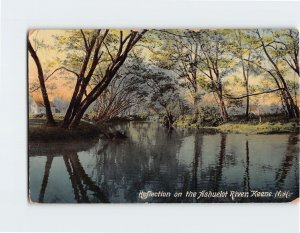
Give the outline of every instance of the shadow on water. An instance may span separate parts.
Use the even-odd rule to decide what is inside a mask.
[[[62,156],[65,166],[66,170],[68,173],[71,183],[75,200],[79,203],[85,203],[96,202],[109,203],[109,199],[107,197],[104,193],[96,184],[86,173],[78,157],[77,151],[72,149],[72,145],[68,144],[61,144],[57,147],[53,146],[48,146],[44,145],[44,149],[42,153],[46,158],[44,173],[40,190],[38,198],[38,202],[43,203],[48,182],[51,168],[55,156]],[[91,202],[87,192],[91,191],[93,198]],[[61,155],[58,153],[64,153]],[[102,148],[105,149],[105,146]]]
[[[72,153],[67,155],[63,155],[63,157],[67,170],[69,174],[72,185],[74,192],[75,198],[77,202],[90,202],[90,201],[87,195],[87,191],[89,190],[93,192],[94,197],[104,203],[109,203],[108,199],[101,189],[96,185],[86,173],[80,162],[76,153]],[[84,185],[85,187],[82,186]]]
[[[276,186],[277,189],[282,189],[285,181],[290,171],[293,164],[298,164],[299,147],[298,144],[299,138],[298,140],[298,135],[292,134],[288,136],[288,140],[287,147],[284,158],[282,160],[280,167],[276,170],[275,174]],[[298,177],[298,174],[295,176]]]
[[[44,198],[45,192],[48,182],[50,171],[53,159],[53,156],[49,155],[48,157],[47,155],[47,162],[46,160],[45,170],[42,183],[40,192],[39,197],[39,202],[44,202]]]
[[[194,152],[194,156],[192,172],[192,181],[191,190],[195,192],[196,191],[198,190],[198,171],[199,163],[201,163],[201,156],[203,140],[202,136],[199,131],[196,131],[195,133]],[[184,190],[187,191],[189,190]]]
[[[226,150],[226,137],[227,135],[222,133],[221,135],[220,133],[221,138],[220,143],[220,149],[218,161],[217,165],[215,169],[216,173],[215,176],[212,177],[215,178],[213,184],[214,182],[213,191],[219,191],[219,186],[221,181],[222,183],[222,173],[223,169]]]
[[[249,167],[250,163],[249,150],[249,142],[247,139],[245,144],[246,150],[246,162],[244,175],[243,182],[243,191],[245,192],[247,192],[245,191],[250,192],[251,188],[250,190],[250,180]]]
[[[215,198],[198,199],[185,196],[186,191],[199,192],[203,190],[216,192],[228,190],[249,192],[251,189],[264,191],[282,189],[292,191],[293,195],[288,199],[253,199],[259,202],[280,201],[290,201],[299,195],[297,174],[299,170],[298,165],[298,135],[252,135],[208,133],[200,130],[180,129],[168,130],[155,123],[132,122],[112,127],[116,129],[126,131],[128,138],[124,140],[106,140],[66,143],[45,143],[41,142],[29,143],[29,186],[32,201],[40,202],[115,203],[144,202],[233,202],[230,198],[221,199]],[[159,191],[172,193],[170,197],[157,198],[153,197],[145,199],[139,198],[140,190],[157,192]],[[181,192],[183,196],[177,197],[172,196],[176,192]],[[236,199],[243,202],[254,201],[251,199]]]

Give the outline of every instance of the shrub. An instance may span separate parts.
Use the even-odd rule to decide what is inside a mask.
[[[202,126],[217,126],[221,124],[222,122],[222,118],[219,112],[219,109],[213,106],[201,106],[197,115],[195,115],[194,121],[196,121],[197,125]]]

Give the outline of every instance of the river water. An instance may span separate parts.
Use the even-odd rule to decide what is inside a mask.
[[[99,140],[63,143],[29,142],[29,189],[30,197],[33,202],[58,203],[90,202],[95,203],[116,203],[157,202],[161,203],[176,202],[288,202],[299,196],[299,139],[297,134],[248,135],[242,134],[224,134],[192,129],[176,129],[170,132],[158,124],[151,122],[130,122],[114,127],[127,133],[128,138],[115,140]],[[226,196],[217,196],[228,191]]]

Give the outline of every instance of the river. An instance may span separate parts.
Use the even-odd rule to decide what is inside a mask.
[[[299,139],[297,134],[248,135],[244,134],[222,134],[193,129],[176,129],[170,132],[155,122],[130,122],[115,126],[115,129],[126,131],[128,139],[108,140],[97,139],[83,142],[29,142],[29,189],[30,197],[33,202],[58,203],[74,203],[78,202],[89,203],[121,203],[154,202],[164,203],[175,202],[288,202],[299,196]],[[150,197],[141,196],[141,191],[146,192],[150,191],[171,194],[171,196]],[[229,192],[226,197],[207,196],[199,198],[198,193],[211,191],[211,195],[222,192]],[[249,196],[238,195],[233,197],[231,192],[238,194],[250,193]],[[275,193],[279,191],[286,195],[275,197]],[[187,192],[198,194],[194,196],[187,196]],[[264,195],[266,192],[272,192],[272,196]],[[253,192],[257,192],[260,196],[255,196]],[[178,196],[174,197],[175,192]]]

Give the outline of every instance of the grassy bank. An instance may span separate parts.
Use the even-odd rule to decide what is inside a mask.
[[[57,126],[53,127],[46,127],[45,124],[45,119],[29,119],[29,125],[28,132],[29,140],[32,141],[69,141],[87,139],[92,139],[98,136],[102,131],[103,130],[99,127],[85,122],[81,122],[78,128],[70,130],[66,130],[60,127],[61,123],[62,123],[61,120],[56,120],[57,124]]]
[[[258,118],[253,118],[248,121],[240,117],[235,117],[231,118],[229,122],[223,123],[222,122],[218,125],[211,124],[208,122],[204,122],[204,124],[201,124],[195,121],[192,116],[188,115],[189,116],[184,116],[179,118],[176,122],[174,126],[180,128],[199,128],[203,129],[210,128],[215,129],[220,132],[233,133],[238,133],[261,134],[284,133],[297,133],[299,130],[299,120],[295,119],[289,120],[281,116],[277,116],[273,115],[267,116],[263,116],[260,123]]]
[[[199,128],[201,127],[195,120],[193,115],[182,115],[184,116],[180,116],[176,121],[174,125],[175,127],[184,128]]]
[[[236,123],[226,123],[216,127],[220,132],[229,133],[239,133],[260,134],[265,134],[284,133],[294,133],[299,132],[299,127],[296,123],[292,122],[286,123],[279,123],[281,122],[275,123],[268,122],[266,123],[256,124]]]

